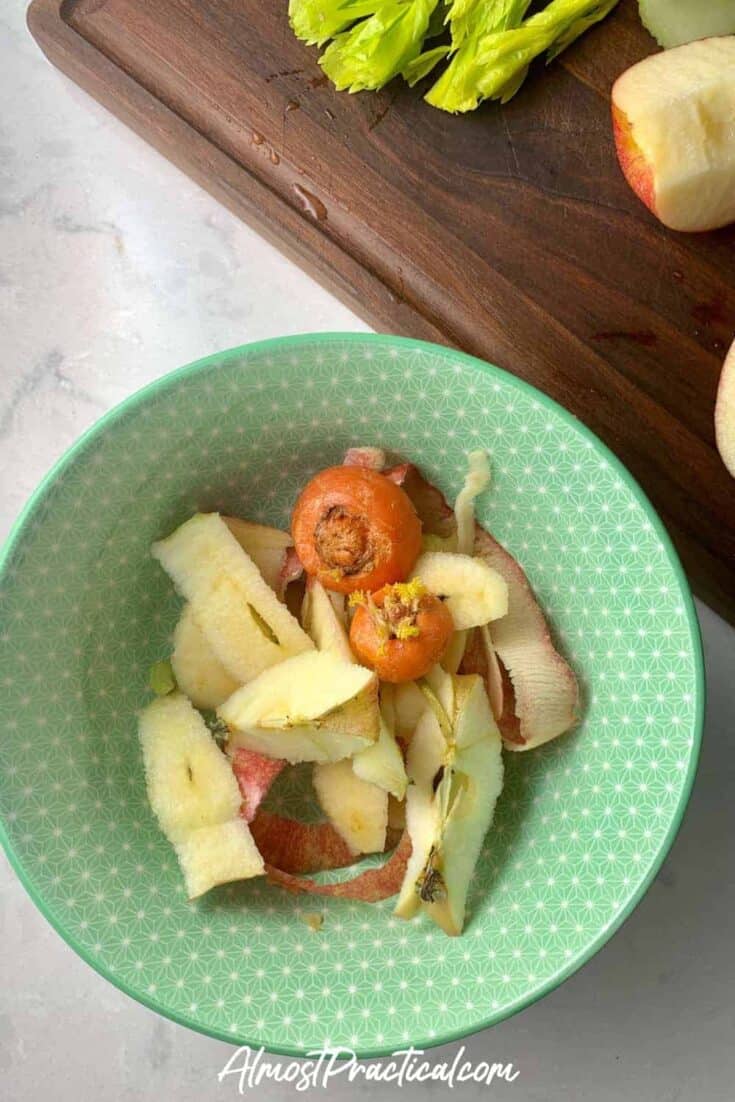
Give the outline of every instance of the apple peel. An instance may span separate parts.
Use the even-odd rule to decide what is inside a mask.
[[[274,759],[242,747],[235,750],[231,760],[232,769],[238,784],[243,801],[240,814],[248,823],[252,822],[261,803],[267,794],[276,778],[287,763],[282,759]]]
[[[471,630],[459,670],[463,674],[477,674],[483,678],[494,719],[499,723],[504,713],[504,688],[503,675],[487,624]]]
[[[454,512],[447,502],[440,490],[427,481],[415,465],[411,463],[404,463],[385,471],[385,476],[400,485],[410,498],[421,521],[424,533],[437,536],[443,539],[456,539],[456,520]]]
[[[290,874],[306,874],[352,865],[358,858],[334,827],[329,822],[307,823],[270,812],[261,807],[250,825],[251,831],[257,847],[267,864]]]
[[[292,892],[305,892],[316,895],[351,899],[368,903],[376,902],[390,897],[396,894],[400,888],[411,851],[411,842],[407,831],[404,831],[399,843],[388,860],[381,867],[368,869],[349,880],[332,884],[322,884],[310,879],[294,875],[278,867],[274,867],[266,860],[266,875],[270,883],[278,885]]]
[[[500,728],[508,750],[527,750],[545,743],[567,731],[576,723],[579,704],[579,688],[575,673],[554,647],[547,623],[523,570],[513,557],[478,524],[476,530],[475,553],[500,573],[507,581],[509,592],[509,610],[507,615],[493,624],[493,646],[507,672],[513,689],[515,705],[514,713],[519,722],[517,734],[510,729],[506,716],[501,716]]]
[[[480,526],[476,524],[474,554],[482,558],[504,578],[508,586],[508,614],[492,623],[492,646],[499,661],[498,667],[503,683],[503,705],[497,720],[507,750],[528,750],[562,734],[576,723],[579,700],[579,688],[574,672],[554,646],[547,623],[523,570],[513,557]],[[405,464],[386,474],[396,477],[413,502],[426,533],[448,539],[457,533],[454,514],[438,488],[431,486],[413,464]],[[488,683],[488,695],[492,691],[497,704],[499,697],[497,684],[491,689]],[[497,671],[493,670],[493,680],[497,679]]]
[[[286,591],[291,583],[298,581],[302,576],[304,572],[304,568],[294,547],[288,547],[284,553],[283,561],[278,574],[278,583],[276,589],[276,593],[280,600],[285,600]]]

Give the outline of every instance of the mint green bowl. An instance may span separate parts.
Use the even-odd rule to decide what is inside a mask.
[[[501,1020],[552,990],[602,946],[643,896],[673,841],[693,783],[701,734],[704,692],[701,641],[688,585],[664,528],[632,477],[587,429],[548,398],[503,371],[447,349],[392,337],[334,334],[279,339],[217,354],[160,379],[105,416],[56,465],[28,503],[5,547],[0,578],[0,677],[3,732],[0,755],[1,834],[11,862],[42,913],[86,961],[136,1000],[181,1023],[222,1039],[297,1055],[329,1043],[369,1055],[450,1041]],[[423,918],[408,923],[392,917],[392,901],[372,906],[287,894],[260,881],[219,889],[194,904],[186,902],[174,857],[147,805],[134,714],[146,700],[150,662],[167,653],[179,602],[148,548],[197,509],[217,509],[286,527],[296,492],[316,469],[338,462],[347,445],[378,444],[410,456],[453,500],[464,476],[466,451],[483,445],[492,457],[493,485],[481,501],[480,518],[521,561],[583,685],[584,720],[577,731],[531,753],[506,755],[507,783],[475,877],[464,936],[451,940]],[[301,794],[291,781],[275,792],[276,804],[298,813]],[[302,915],[323,909],[323,931],[311,931]]]

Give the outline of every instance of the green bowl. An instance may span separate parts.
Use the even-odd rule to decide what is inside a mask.
[[[45,917],[86,961],[133,998],[181,1023],[222,1039],[296,1056],[329,1043],[369,1055],[449,1041],[499,1021],[555,988],[604,944],[647,890],[676,834],[696,773],[704,697],[701,643],[689,588],[669,538],[649,502],[626,470],[585,427],[544,395],[497,368],[444,348],[390,337],[337,334],[271,340],[211,356],[151,384],[104,417],[58,462],[28,503],[5,547],[0,580],[0,678],[3,719],[0,778],[3,843],[18,874]],[[392,917],[392,900],[371,906],[286,893],[259,881],[221,888],[193,904],[185,900],[177,864],[147,805],[135,713],[146,702],[149,664],[168,653],[179,602],[148,548],[196,510],[221,510],[286,527],[296,492],[316,469],[338,462],[347,445],[378,444],[411,457],[453,500],[465,474],[466,452],[481,445],[492,454],[493,487],[481,500],[480,519],[521,561],[583,686],[584,720],[575,732],[530,753],[506,755],[507,782],[475,876],[464,935],[451,940],[424,918],[406,922]],[[296,776],[275,792],[276,804],[297,810],[301,797]],[[304,913],[323,910],[323,930],[309,929]]]

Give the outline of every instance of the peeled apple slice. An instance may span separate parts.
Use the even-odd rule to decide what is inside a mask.
[[[457,524],[457,551],[467,556],[473,553],[475,520],[474,501],[490,484],[490,471],[487,454],[484,450],[475,450],[468,455],[468,471],[462,488],[457,497],[454,510]]]
[[[266,869],[245,821],[240,818],[198,829],[175,844],[176,853],[185,878],[188,898],[193,900],[217,885],[261,875]]]
[[[174,648],[171,663],[178,686],[197,708],[214,709],[231,695],[239,686],[239,682],[232,678],[215,654],[195,619],[190,604],[185,604],[173,635]]]
[[[422,553],[414,568],[413,577],[418,577],[431,592],[446,599],[446,604],[453,617],[456,631],[462,631],[495,620],[505,615],[508,609],[508,595],[506,582],[500,574],[486,563],[469,555],[439,551]]]
[[[302,611],[302,622],[305,629],[313,640],[319,650],[329,652],[349,663],[356,661],[350,646],[345,625],[336,610],[330,595],[318,579],[311,577],[307,582]]]
[[[639,10],[642,23],[659,44],[666,49],[707,37],[735,34],[735,5],[732,0],[639,0]]]
[[[402,800],[405,795],[407,780],[403,758],[393,733],[381,713],[380,729],[377,741],[366,749],[359,752],[352,758],[352,768],[356,776],[362,780],[377,786],[397,799]]]
[[[242,746],[274,758],[283,758],[289,761],[334,761],[351,756],[376,741],[379,733],[378,682],[373,672],[356,664],[348,663],[327,652],[312,651],[289,659],[266,671],[237,691],[219,707],[218,713],[232,731],[231,746]]]
[[[246,823],[240,816],[240,792],[227,760],[212,738],[202,718],[182,694],[172,693],[153,702],[141,713],[139,727],[149,801],[164,834],[174,845],[185,879],[189,898],[193,899],[219,884],[263,874],[264,866]]]
[[[176,842],[198,828],[224,822],[238,816],[240,807],[240,792],[227,759],[215,742],[201,716],[181,693],[173,693],[153,701],[140,715],[139,734],[143,755],[149,801],[164,833],[171,841]]]
[[[414,732],[420,718],[427,707],[426,699],[415,682],[406,682],[392,686],[394,706],[396,735],[403,740],[410,739]]]
[[[428,914],[450,936],[458,936],[463,929],[468,891],[486,834],[494,816],[495,807],[503,785],[503,767],[500,736],[496,727],[491,737],[476,740],[456,754],[454,770],[458,793],[451,805],[442,829],[437,861],[444,883],[444,891],[441,897],[424,905]]]
[[[197,514],[177,529],[171,536],[153,545],[152,552],[170,576],[181,593],[190,603],[193,617],[209,643],[217,658],[233,679],[242,684],[286,658],[313,648],[313,642],[266,583],[257,567],[232,534],[224,520],[217,514]]]
[[[406,800],[406,827],[412,842],[412,851],[395,910],[398,917],[409,918],[422,909],[450,936],[460,935],[464,922],[467,895],[485,835],[493,819],[495,806],[503,785],[503,769],[500,735],[491,713],[482,681],[478,676],[457,676],[452,678],[454,707],[452,728],[448,735],[442,728],[435,713],[429,710],[422,716],[408,750],[407,769],[410,780]]]
[[[313,786],[320,805],[330,821],[354,854],[381,852],[385,847],[388,813],[388,793],[383,789],[358,777],[353,770],[351,760],[346,759],[335,762],[316,764],[312,773]]]
[[[288,553],[293,543],[290,534],[277,529],[251,522],[235,517],[223,516],[223,520],[240,545],[256,565],[266,583],[278,596],[282,597],[283,575]]]
[[[434,712],[426,711],[421,718],[412,739],[407,761],[410,780],[406,796],[406,829],[413,845],[394,913],[400,918],[409,918],[416,914],[421,906],[421,900],[417,887],[422,872],[426,867],[432,847],[437,844],[442,826],[438,806],[434,796],[432,782],[443,763],[446,744]]]

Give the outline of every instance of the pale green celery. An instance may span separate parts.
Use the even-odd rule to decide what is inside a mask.
[[[412,87],[430,73],[439,61],[446,57],[451,48],[448,44],[425,51],[408,63],[402,71],[402,75],[408,84]]]
[[[449,11],[447,20],[451,28],[453,49],[457,49],[467,37],[493,33],[518,27],[523,19],[532,0],[455,0]]]
[[[380,0],[289,0],[289,20],[296,37],[311,45],[320,45],[344,30],[359,19],[372,15],[381,5]]]
[[[351,29],[336,36],[320,60],[321,67],[339,91],[347,89],[351,92],[380,89],[399,73],[419,54],[432,16],[439,0],[384,0],[375,5],[374,14]]]
[[[504,103],[520,86],[520,77],[533,59],[546,51],[553,51],[560,40],[564,48],[585,29],[605,17],[616,5],[619,0],[553,0],[545,9],[530,17],[517,28],[475,35],[465,40],[445,71],[426,95],[427,102],[439,108],[454,113],[472,110],[484,99],[501,99]]]
[[[451,31],[451,46],[440,46],[424,52],[412,61],[403,71],[404,78],[412,86],[431,72],[438,62],[451,53],[455,53],[466,39],[518,26],[530,4],[530,0],[451,0],[447,7],[446,21]]]

